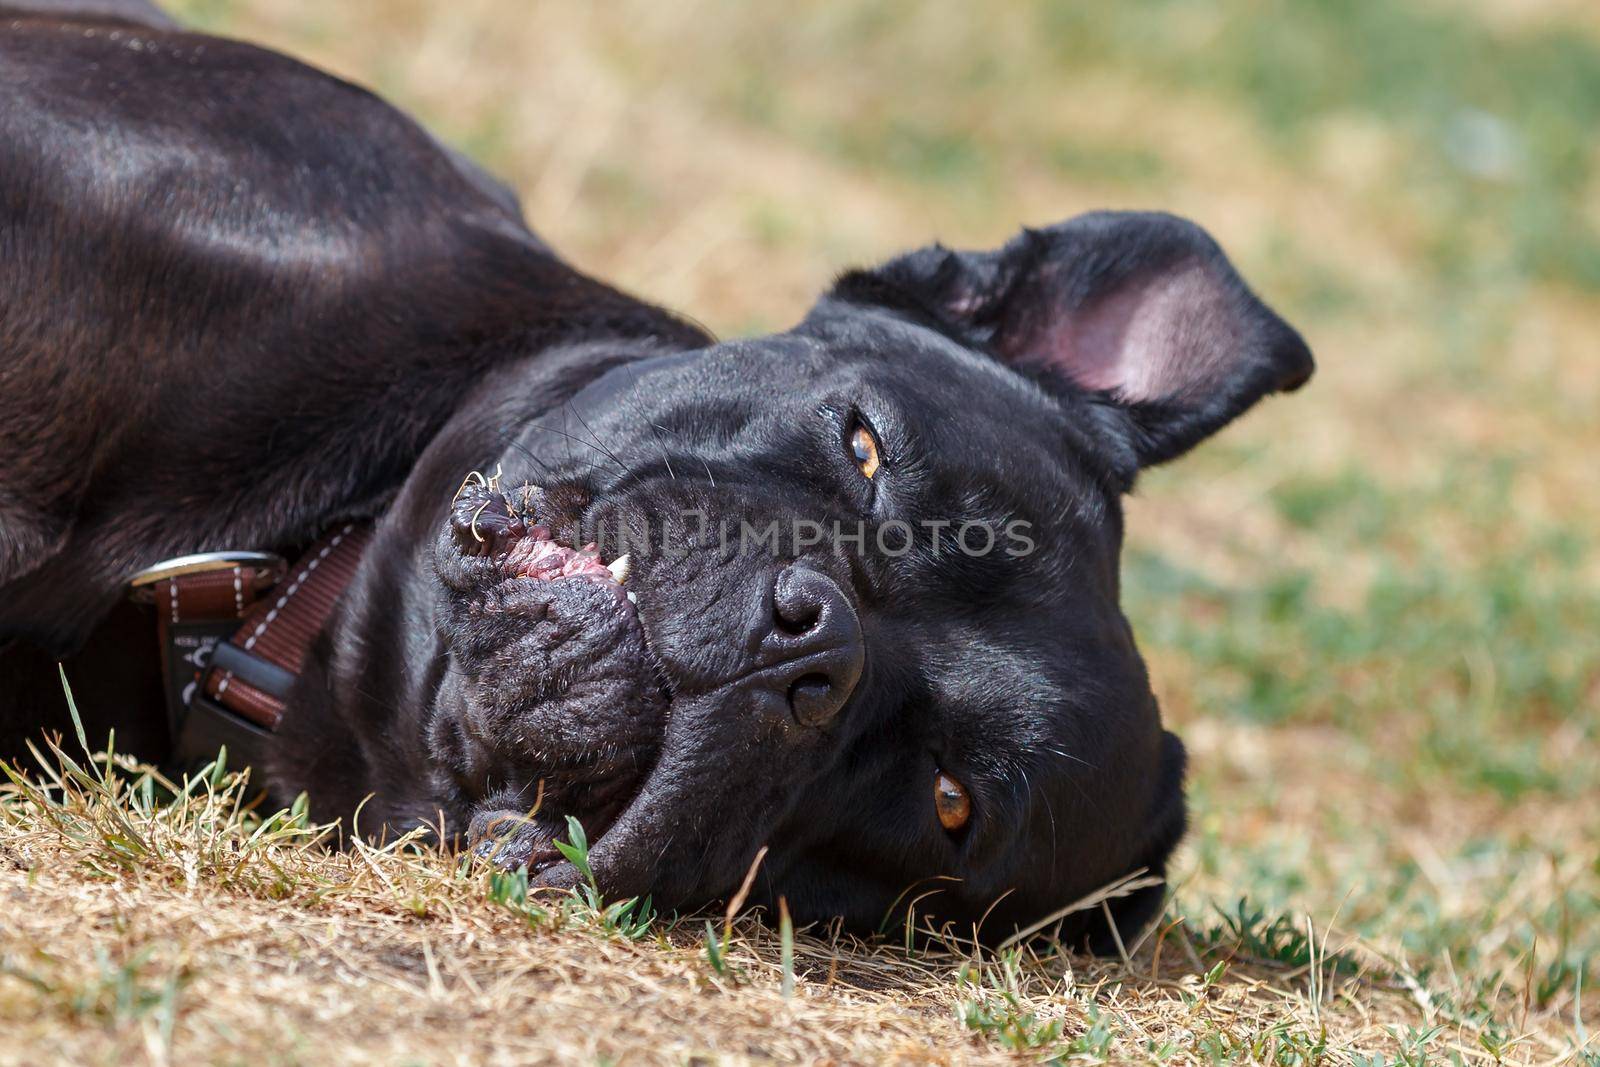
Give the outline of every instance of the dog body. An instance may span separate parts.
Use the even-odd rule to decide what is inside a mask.
[[[0,457],[0,635],[28,645],[5,656],[3,750],[13,752],[42,725],[66,726],[54,660],[63,656],[88,716],[116,707],[120,736],[160,746],[163,720],[147,618],[118,611],[128,575],[156,560],[210,548],[304,545],[340,518],[381,513],[437,432],[487,374],[569,342],[602,338],[702,345],[703,333],[575,273],[526,230],[509,193],[446,152],[410,121],[363,91],[263,49],[164,28],[145,4],[109,5],[146,20],[25,16],[0,6],[0,262]]]
[[[362,833],[438,826],[557,886],[579,877],[551,846],[570,815],[589,829],[595,872],[607,892],[690,906],[732,891],[763,844],[770,847],[754,899],[786,897],[797,915],[877,924],[916,886],[939,888],[927,911],[1005,932],[1138,867],[1159,874],[1183,829],[1182,747],[1164,730],[1118,599],[1121,499],[1141,467],[1181,453],[1271,391],[1296,387],[1312,372],[1306,345],[1247,290],[1209,237],[1169,215],[1098,214],[1028,233],[992,253],[956,253],[934,246],[843,278],[791,332],[719,345],[693,325],[577,273],[526,228],[510,193],[370,94],[269,51],[183,32],[142,3],[0,9],[0,753],[61,722],[58,657],[92,726],[159,756],[165,723],[149,611],[123,603],[128,575],[169,556],[252,547],[292,554],[343,519],[377,523],[354,580],[313,648],[263,770],[280,800],[306,790],[318,818],[359,818]],[[1147,889],[1119,902],[1118,923],[1142,924],[1161,899]],[[1092,942],[1106,934],[1085,921],[1067,932]]]

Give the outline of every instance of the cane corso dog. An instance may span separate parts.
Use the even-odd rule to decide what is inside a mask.
[[[840,277],[786,333],[729,341],[575,271],[527,228],[511,192],[370,93],[271,51],[187,31],[139,0],[0,4],[0,742],[13,758],[41,732],[66,726],[60,660],[93,735],[159,760],[169,739],[152,608],[127,602],[129,576],[170,556],[247,548],[293,557],[339,522],[371,522],[371,540],[298,674],[259,775],[280,803],[305,791],[313,814],[370,837],[421,828],[561,887],[581,877],[553,846],[578,819],[601,890],[681,909],[731,895],[766,845],[750,900],[871,929],[914,905],[919,916],[1000,937],[1134,871],[1160,876],[1185,827],[1183,748],[1162,722],[1118,594],[1122,504],[1142,468],[1180,455],[1270,393],[1298,388],[1314,368],[1303,339],[1255,296],[1200,227],[1167,214],[1096,212],[1022,233],[990,252],[928,246]],[[1109,913],[1125,936],[1151,918],[1163,890],[1150,885],[1117,898]],[[1110,934],[1099,907],[1066,919],[1065,937],[1103,948]]]

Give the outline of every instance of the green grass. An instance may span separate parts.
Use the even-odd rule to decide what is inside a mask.
[[[1262,562],[1228,582],[1207,576],[1159,553],[1135,549],[1125,563],[1128,610],[1143,639],[1203,664],[1194,701],[1208,711],[1270,723],[1333,723],[1370,742],[1378,771],[1400,778],[1441,774],[1511,799],[1530,791],[1575,797],[1593,785],[1593,769],[1567,752],[1542,749],[1552,724],[1573,725],[1591,742],[1600,726],[1590,715],[1572,719],[1600,684],[1600,604],[1586,574],[1594,559],[1588,531],[1561,525],[1522,524],[1504,512],[1521,464],[1505,455],[1446,457],[1427,483],[1395,487],[1364,466],[1350,464],[1327,475],[1297,475],[1275,484],[1268,499],[1289,528],[1316,545],[1311,562]],[[1466,558],[1444,558],[1435,549],[1441,533],[1479,543]],[[1404,729],[1385,729],[1396,709],[1406,709]]]
[[[1292,174],[1325,119],[1355,115],[1379,123],[1401,139],[1392,193],[1425,229],[1424,263],[1444,281],[1474,285],[1506,276],[1600,287],[1600,238],[1582,206],[1593,178],[1592,132],[1600,123],[1600,43],[1557,26],[1512,33],[1492,31],[1462,11],[1386,0],[1324,0],[1263,4],[1240,0],[1142,0],[1109,6],[1042,0],[1029,5],[1018,33],[985,32],[978,17],[945,16],[968,32],[959,53],[919,48],[925,38],[907,28],[926,26],[907,3],[878,4],[850,15],[826,6],[797,14],[785,38],[742,37],[754,60],[714,71],[727,106],[749,120],[798,137],[846,163],[928,182],[977,184],[981,195],[1002,196],[1004,155],[991,151],[995,139],[1035,137],[1044,156],[1069,170],[1137,187],[1157,181],[1166,170],[1158,145],[1115,143],[1102,145],[1052,133],[1044,102],[1071,109],[1074,83],[1103,72],[1136,72],[1176,92],[1199,93],[1233,102],[1251,115]],[[787,92],[802,65],[820,52],[847,53],[852,59],[850,98]],[[1029,91],[1041,98],[1018,114],[1003,111],[1005,97]],[[922,87],[915,101],[897,95],[906,78]]]
[[[1600,241],[1580,207],[1592,176],[1591,133],[1600,123],[1600,44],[1560,28],[1495,34],[1460,11],[1379,0],[1333,0],[1263,5],[1244,2],[1200,3],[1193,0],[1142,0],[1105,10],[1066,2],[1041,5],[1042,36],[1055,43],[1058,62],[1075,66],[1146,64],[1185,88],[1226,94],[1249,108],[1270,138],[1288,155],[1304,151],[1318,121],[1337,114],[1362,114],[1382,122],[1403,136],[1407,150],[1393,179],[1410,205],[1426,213],[1428,264],[1444,277],[1465,280],[1501,272],[1600,288]]]

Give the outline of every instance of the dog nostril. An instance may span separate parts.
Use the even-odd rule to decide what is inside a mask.
[[[826,601],[826,595],[817,588],[818,580],[828,581],[810,572],[798,575],[792,568],[779,576],[773,591],[773,615],[776,628],[790,635],[802,635],[817,627],[821,621]]]
[[[786,603],[780,598],[775,598],[774,609],[774,623],[779,630],[792,635],[802,635],[815,627],[821,619],[821,609],[819,605],[806,603]]]
[[[796,720],[805,726],[823,726],[833,719],[837,712],[840,704],[832,681],[823,674],[813,673],[802,676],[790,686],[788,697],[792,712]]]
[[[831,577],[801,564],[793,564],[778,573],[772,589],[772,631],[762,639],[772,670],[768,684],[785,697],[793,719],[803,726],[824,727],[840,714],[860,679],[864,663],[864,647],[859,619],[849,598]]]

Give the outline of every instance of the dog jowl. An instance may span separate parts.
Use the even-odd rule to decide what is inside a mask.
[[[557,407],[505,424],[476,459],[497,477],[434,482],[418,512],[432,532],[399,583],[424,585],[442,669],[426,690],[427,772],[360,780],[381,794],[424,780],[433,792],[413,808],[450,812],[480,850],[556,886],[578,877],[554,847],[570,815],[584,824],[604,890],[687,906],[730,894],[765,845],[755,899],[785,897],[796,914],[874,927],[913,897],[920,914],[1001,935],[1133,870],[1160,874],[1184,827],[1182,745],[1166,732],[1117,596],[1123,496],[1143,466],[1175,457],[1270,392],[1297,388],[1313,370],[1303,340],[1247,290],[1215,244],[1194,225],[1163,215],[1097,214],[1022,235],[995,253],[963,253],[932,247],[842,278],[795,329],[780,335],[641,357],[598,376]],[[1161,897],[1154,887],[1116,902],[1124,933],[1145,922]],[[1068,926],[1072,938],[1103,946],[1108,932],[1099,922]],[[316,777],[288,770],[282,776],[317,791]]]

